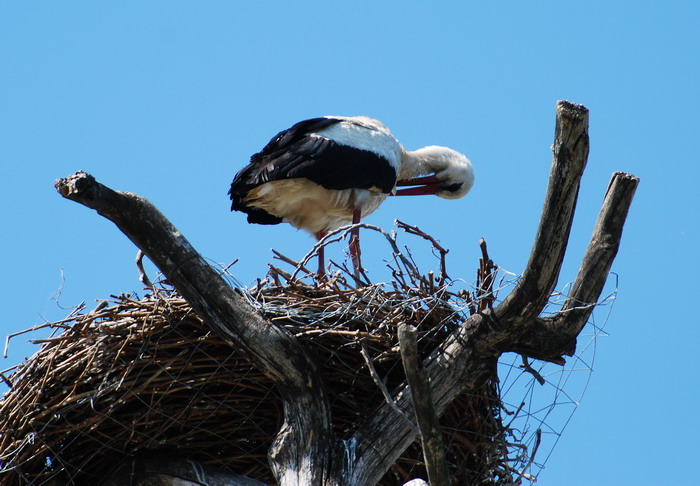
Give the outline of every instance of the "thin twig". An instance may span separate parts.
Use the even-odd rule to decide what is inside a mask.
[[[409,225],[399,220],[395,220],[395,225],[410,234],[419,236],[429,241],[432,245],[440,254],[441,276],[441,281],[444,282],[449,279],[446,268],[446,254],[450,251],[441,246],[435,238],[419,229],[417,226]]]
[[[139,279],[144,285],[146,287],[150,290],[155,294],[156,292],[153,285],[151,281],[146,274],[143,265],[143,258],[145,254],[143,250],[139,249],[137,253],[135,261],[139,274]]]
[[[539,427],[535,434],[535,444],[529,458],[528,462],[522,470],[522,472],[516,471],[519,475],[525,478],[531,480],[532,476],[527,473],[527,471],[531,466],[534,461],[536,455],[540,446],[541,442],[542,431]]]
[[[26,333],[34,332],[34,331],[45,328],[69,328],[71,327],[64,324],[66,323],[74,321],[78,313],[82,311],[85,307],[85,303],[82,302],[76,306],[66,318],[56,322],[49,322],[34,326],[28,329],[9,334],[6,337],[3,357],[7,358],[8,356],[10,339]]]
[[[495,266],[490,258],[488,254],[486,242],[483,238],[480,238],[479,244],[482,253],[482,257],[479,262],[480,263],[477,282],[477,296],[479,299],[479,310],[483,311],[487,308],[492,309],[495,298],[493,291],[493,286],[495,278]]]
[[[297,273],[317,254],[320,248],[341,240],[355,228],[363,228],[375,231],[383,235],[390,244],[395,255],[412,271],[418,272],[414,265],[407,259],[399,249],[396,243],[396,238],[395,233],[393,236],[381,228],[377,226],[365,223],[358,223],[343,226],[335,230],[330,232],[317,242],[307,254],[302,259],[294,273],[292,274],[292,278],[295,278]]]
[[[5,382],[8,386],[9,388],[13,388],[13,384],[1,371],[0,373],[0,379]]]
[[[521,366],[523,370],[531,374],[538,381],[540,385],[544,385],[546,381],[541,375],[541,374],[531,367],[530,363],[525,355],[521,355],[522,361],[523,364]]]
[[[361,353],[367,365],[369,371],[375,383],[381,391],[387,404],[399,414],[409,425],[416,435],[420,435],[420,432],[414,423],[410,419],[405,412],[400,409],[391,396],[386,386],[377,372],[374,366],[364,343],[361,343]]]
[[[238,257],[237,259],[236,257],[232,262],[227,265],[220,271],[220,275],[222,275],[228,272],[229,269],[239,261]]]
[[[307,274],[312,274],[303,264],[296,261],[284,255],[278,251],[274,249],[270,251],[272,251],[274,258],[282,261],[294,267],[298,270],[303,270]],[[294,280],[297,272],[295,271],[290,278]]]

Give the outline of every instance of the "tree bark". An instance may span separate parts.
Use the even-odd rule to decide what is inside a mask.
[[[560,312],[551,317],[535,319],[529,327],[530,332],[523,336],[508,349],[534,358],[556,362],[563,355],[572,356],[576,348],[576,339],[593,311],[600,296],[620,244],[624,222],[634,196],[639,180],[636,176],[621,172],[617,172],[612,175],[610,183],[579,271],[565,303]]]
[[[561,101],[557,105],[552,167],[541,220],[527,267],[518,285],[498,306],[473,315],[423,361],[429,377],[437,413],[441,414],[453,399],[466,391],[475,389],[494,373],[498,358],[503,352],[514,351],[536,358],[563,364],[563,355],[572,353],[570,334],[566,332],[564,340],[557,331],[556,345],[547,341],[556,328],[573,329],[577,326],[556,326],[559,321],[566,321],[565,311],[549,319],[537,318],[547,301],[558,278],[573,218],[579,185],[588,153],[588,110],[583,106]],[[382,406],[355,434],[357,446],[353,484],[375,484],[382,474],[416,438],[412,429],[388,406]],[[607,223],[600,229],[619,243],[630,200],[639,181],[634,175],[620,176],[620,191],[626,194],[625,198],[616,199],[603,207],[603,211],[615,213],[604,218]],[[405,385],[397,391],[395,403],[401,410],[410,405],[410,392]],[[586,278],[606,281],[609,266],[597,266],[595,275],[588,273]],[[611,264],[617,250],[617,245],[608,244],[605,253]],[[600,289],[590,293],[586,297],[593,302],[599,297]],[[532,333],[539,338],[533,342]]]
[[[334,484],[328,479],[333,466],[332,459],[342,455],[328,453],[339,449],[338,442],[331,433],[330,414],[324,388],[315,365],[300,344],[288,332],[266,320],[199,255],[180,232],[147,200],[137,195],[113,190],[99,183],[89,174],[79,172],[72,176],[56,181],[56,188],[62,196],[85,205],[115,223],[137,247],[141,249],[162,272],[205,322],[234,348],[242,350],[256,365],[273,379],[284,401],[284,423],[270,451],[270,463],[279,485],[322,484]]]
[[[411,408],[411,389],[406,383],[394,393],[394,406],[384,404],[371,414],[350,440],[341,442],[332,434],[330,413],[324,386],[315,365],[302,346],[288,333],[260,316],[236,290],[232,289],[155,207],[140,196],[107,188],[84,172],[56,181],[56,187],[61,195],[91,208],[112,221],[149,257],[207,324],[233,347],[243,350],[254,363],[274,380],[284,403],[285,421],[269,453],[271,467],[280,485],[374,485],[416,438],[416,432],[398,411]],[[585,107],[562,101],[557,104],[552,167],[539,228],[525,272],[513,291],[498,305],[473,314],[422,362],[429,381],[436,413],[440,415],[455,397],[479,386],[489,377],[494,375],[498,358],[504,352],[513,351],[530,357],[563,364],[563,356],[573,354],[576,339],[598,299],[619,246],[622,230],[638,181],[635,176],[621,173],[614,174],[585,257],[569,297],[561,311],[552,317],[539,317],[557,282],[571,227],[581,178],[588,156],[588,111]]]
[[[411,392],[413,406],[420,433],[424,459],[430,486],[450,486],[450,482],[439,418],[435,410],[429,381],[420,361],[417,346],[416,327],[403,324],[399,326],[398,333],[401,355],[408,386]]]

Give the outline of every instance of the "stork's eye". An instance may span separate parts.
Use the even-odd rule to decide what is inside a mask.
[[[444,186],[441,189],[448,192],[456,192],[460,190],[463,184],[464,183],[455,183],[450,185]]]

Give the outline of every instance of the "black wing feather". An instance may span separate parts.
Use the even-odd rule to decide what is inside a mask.
[[[325,117],[301,121],[290,128],[279,133],[258,153],[253,155],[249,164],[236,174],[229,191],[232,202],[231,209],[248,213],[248,221],[252,223],[265,224],[280,224],[281,219],[256,208],[246,205],[244,199],[250,190],[269,181],[297,178],[306,178],[328,189],[370,188],[375,187],[388,194],[394,187],[396,180],[396,171],[386,160],[374,153],[343,145],[322,137],[312,137],[308,135],[345,120]]]

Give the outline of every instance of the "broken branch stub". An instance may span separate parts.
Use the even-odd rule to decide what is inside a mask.
[[[416,327],[402,323],[398,329],[401,357],[408,385],[410,389],[416,419],[419,429],[424,459],[431,486],[449,486],[450,482],[440,424],[439,417],[436,413],[429,381],[420,361],[417,346]]]

